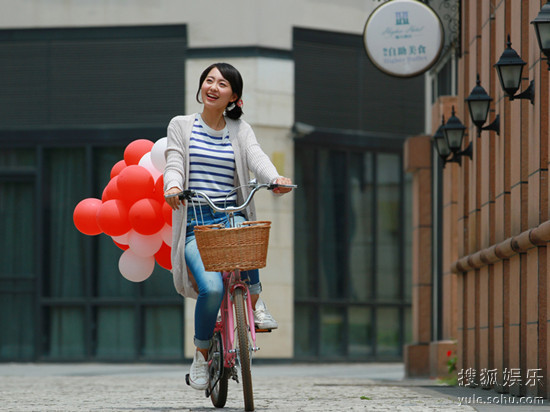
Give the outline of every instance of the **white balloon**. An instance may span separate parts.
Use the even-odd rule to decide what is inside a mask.
[[[160,232],[163,240],[167,245],[171,247],[172,245],[172,234],[173,234],[171,225],[165,224],[163,228],[162,228]]]
[[[162,175],[162,172],[157,169],[153,164],[151,158],[151,153],[149,152],[145,154],[144,154],[140,160],[138,164],[138,165],[143,167],[149,171],[153,177],[155,181]]]
[[[137,255],[129,249],[124,251],[119,260],[119,270],[123,277],[133,282],[141,282],[147,279],[152,273],[154,269],[155,263],[154,257],[143,257]]]
[[[130,231],[120,236],[112,236],[112,239],[118,243],[124,245],[128,245],[129,243],[128,239]]]
[[[163,240],[160,231],[152,235],[143,235],[139,233],[132,229],[128,237],[130,242],[128,244],[130,248],[135,254],[139,256],[146,257],[153,256],[159,250],[162,245]]]
[[[155,142],[151,150],[151,159],[153,164],[159,171],[163,172],[166,164],[165,152],[167,145],[167,137],[163,137]]]

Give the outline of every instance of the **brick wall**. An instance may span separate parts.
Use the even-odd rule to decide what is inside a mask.
[[[499,382],[485,385],[499,391],[525,395],[549,396],[548,373],[549,330],[547,326],[550,309],[547,304],[549,263],[547,257],[547,240],[536,242],[531,234],[538,233],[548,218],[548,115],[549,103],[547,62],[541,58],[532,22],[546,1],[536,0],[498,0],[466,1],[462,1],[462,53],[458,67],[457,115],[468,128],[465,146],[472,140],[474,149],[473,161],[464,158],[462,166],[445,167],[444,220],[444,300],[456,300],[456,318],[450,312],[444,316],[445,332],[458,340],[458,369],[464,371],[470,367],[477,372],[476,384],[484,385],[482,371],[496,369]],[[512,46],[527,64],[524,69],[520,91],[526,89],[532,79],[535,85],[535,100],[533,105],[529,100],[508,100],[501,89],[494,65],[505,48],[507,34],[511,36]],[[478,73],[482,85],[493,99],[487,124],[500,114],[501,133],[484,131],[478,139],[464,101],[474,86]],[[544,378],[541,386],[528,381],[528,373]],[[510,378],[510,371],[521,376],[520,382]]]

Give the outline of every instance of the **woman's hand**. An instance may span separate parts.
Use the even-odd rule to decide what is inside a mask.
[[[275,182],[276,184],[285,185],[292,185],[292,182],[290,178],[283,177],[279,177]],[[280,187],[273,189],[273,192],[276,193],[282,194],[290,192],[293,188],[285,187]]]
[[[165,200],[173,210],[178,210],[179,206],[180,203],[184,204],[184,202],[180,202],[178,196],[166,197],[170,195],[175,195],[181,192],[182,190],[177,187],[172,187],[164,193],[165,199]]]

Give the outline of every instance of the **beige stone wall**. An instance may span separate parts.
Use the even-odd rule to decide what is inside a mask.
[[[148,25],[188,24],[189,47],[247,46],[251,45],[291,50],[292,46],[292,27],[301,27],[357,34],[362,34],[365,23],[371,11],[381,3],[377,0],[341,0],[337,1],[315,0],[279,0],[275,1],[235,0],[229,3],[224,0],[199,1],[195,0],[95,0],[91,1],[75,0],[0,0],[0,28],[74,27],[91,26]]]

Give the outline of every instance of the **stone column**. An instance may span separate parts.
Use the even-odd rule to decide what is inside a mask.
[[[405,143],[404,150],[404,168],[407,173],[411,173],[413,177],[412,192],[413,223],[412,238],[413,247],[412,266],[412,327],[413,343],[405,345],[404,352],[405,373],[407,377],[430,376],[430,355],[429,347],[431,339],[432,298],[432,174],[431,158],[432,154],[432,144],[430,136],[417,136],[409,138]]]

